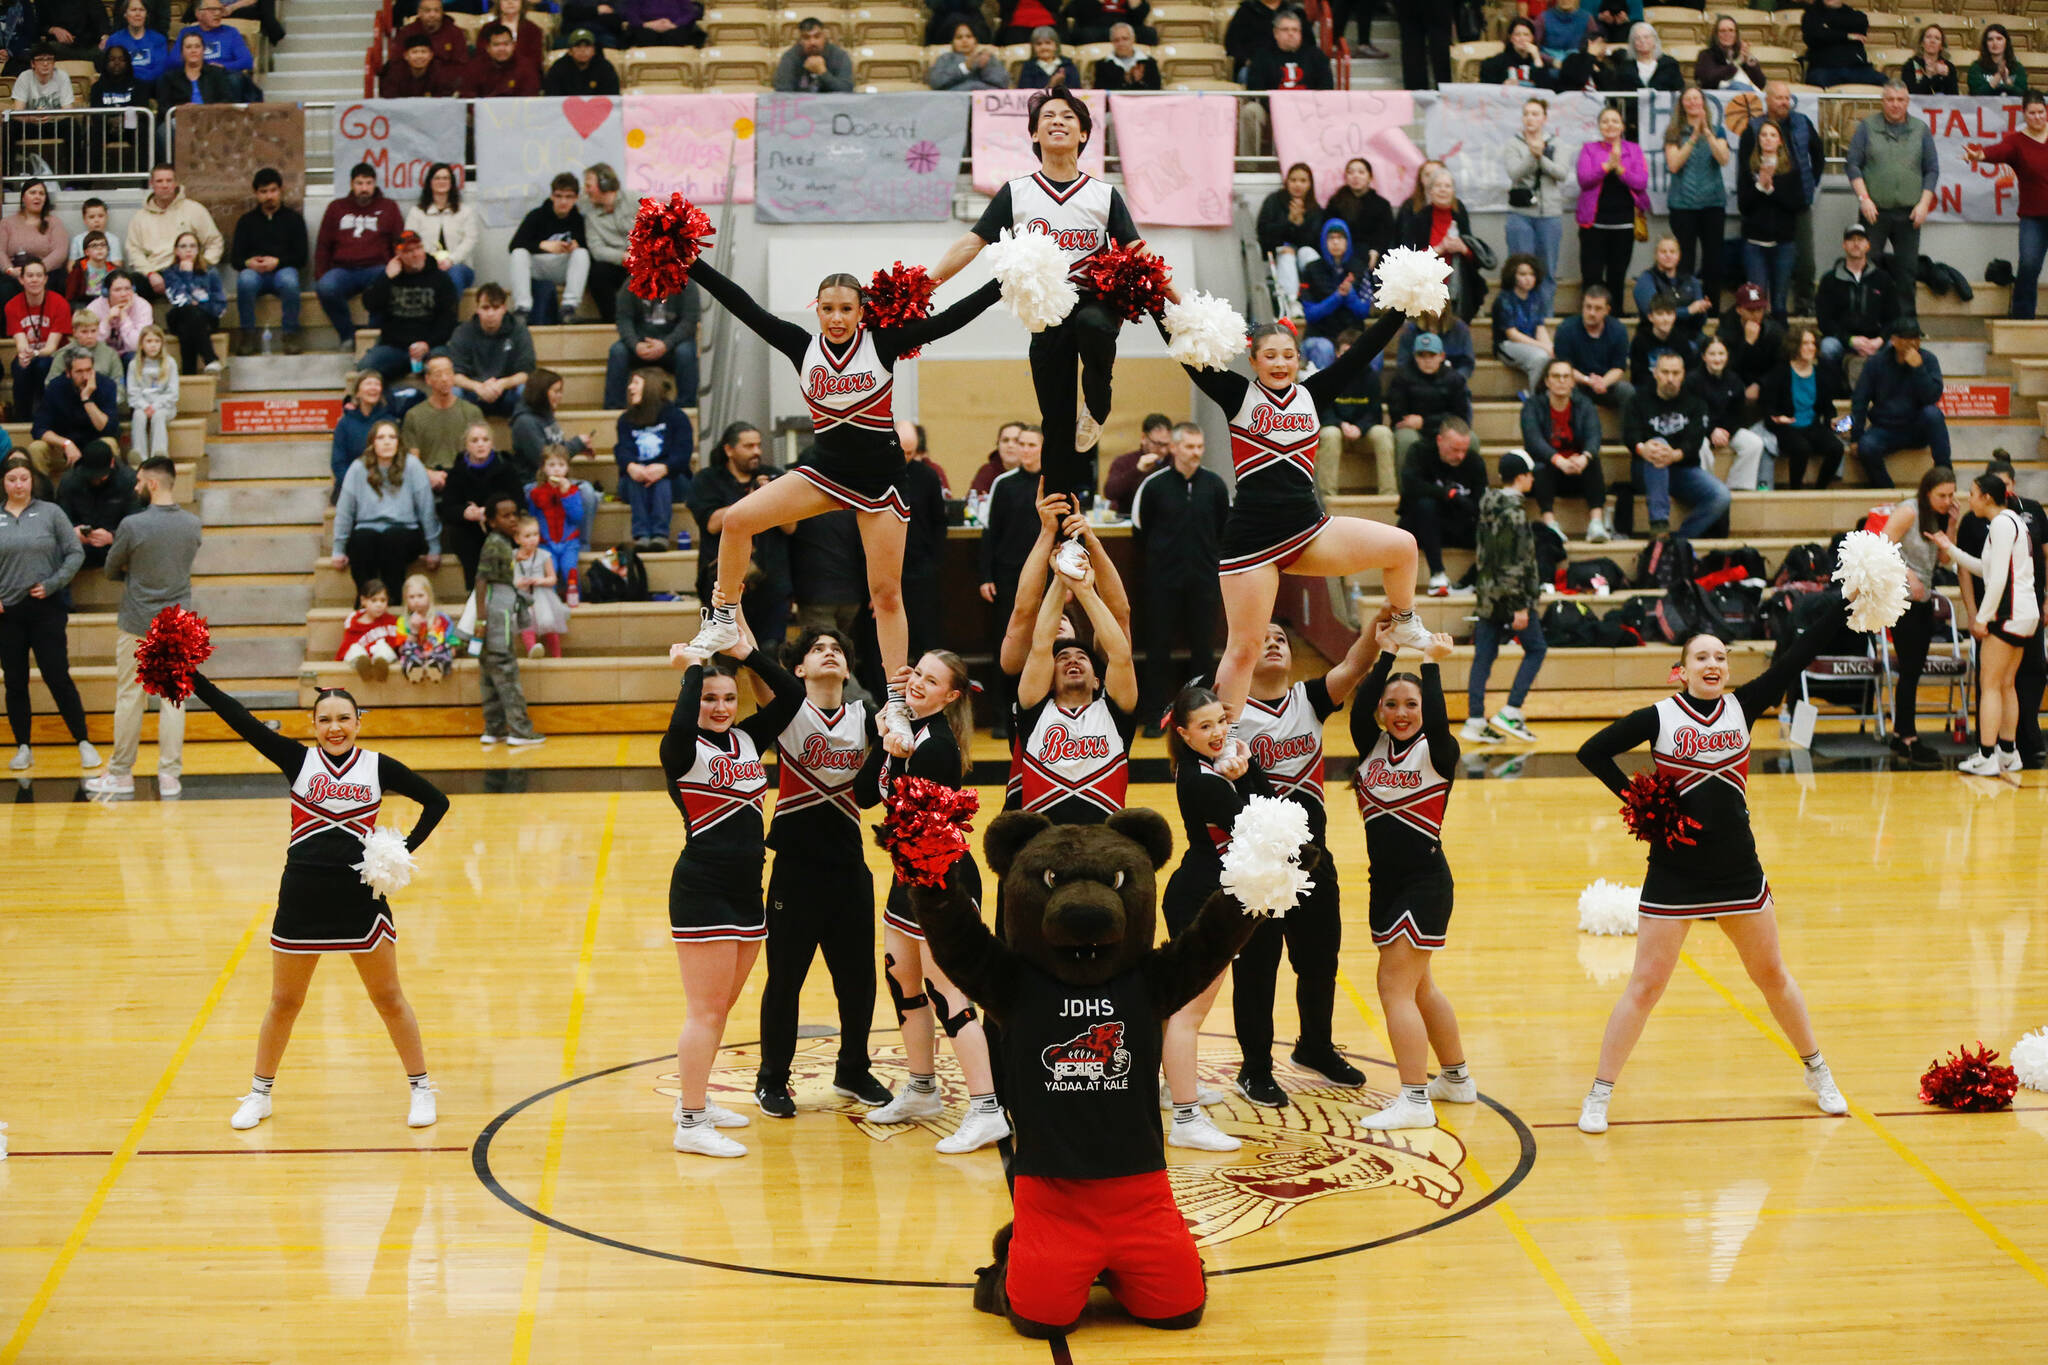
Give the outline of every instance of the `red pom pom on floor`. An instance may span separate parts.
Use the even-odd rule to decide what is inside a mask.
[[[2010,1107],[2019,1083],[2014,1067],[1997,1064],[1998,1053],[1979,1044],[1974,1048],[1951,1052],[1945,1061],[1931,1063],[1921,1078],[1920,1101],[1964,1112],[1995,1112]]]
[[[1636,839],[1668,849],[1696,844],[1694,835],[1701,827],[1700,823],[1682,812],[1678,805],[1678,789],[1676,779],[1666,774],[1645,771],[1631,778],[1623,792],[1621,812],[1625,824]]]
[[[899,328],[906,324],[927,319],[932,311],[932,296],[936,287],[923,266],[905,266],[899,259],[890,269],[875,271],[865,294],[864,305],[867,325],[877,328]],[[902,352],[899,358],[907,359],[917,356],[922,348],[918,347]]]
[[[941,886],[951,865],[968,852],[967,836],[980,799],[974,791],[958,789],[925,778],[909,777],[893,783],[887,802],[885,822],[875,827],[876,842],[890,852],[897,875],[907,883],[924,886]]]
[[[632,292],[644,299],[659,299],[681,292],[688,280],[688,271],[714,236],[715,228],[706,214],[677,191],[665,204],[652,199],[642,199],[630,234],[625,263]]]
[[[191,694],[191,678],[213,651],[205,619],[186,609],[175,605],[161,610],[135,648],[136,678],[145,691],[173,703],[181,703]]]
[[[1092,286],[1103,302],[1127,321],[1137,321],[1162,311],[1168,301],[1167,288],[1169,276],[1163,261],[1145,254],[1136,247],[1113,246],[1089,259],[1083,266]]]

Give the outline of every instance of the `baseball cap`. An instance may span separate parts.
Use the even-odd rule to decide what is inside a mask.
[[[579,28],[570,32],[566,45],[572,47],[580,43],[587,43],[595,45],[597,41],[593,31],[587,28]]]
[[[421,245],[424,240],[417,231],[408,229],[400,233],[395,242],[397,247],[403,248]]]
[[[1417,336],[1413,349],[1415,354],[1444,354],[1444,345],[1440,336],[1432,332],[1423,332]]]
[[[1922,328],[1916,317],[1906,316],[1898,319],[1891,325],[1890,336],[1917,339],[1923,336]]]
[[[1859,221],[1853,221],[1844,229],[1843,236],[1844,240],[1853,236],[1860,236],[1868,239],[1868,233],[1866,227]]]
[[[1737,290],[1735,300],[1737,309],[1748,307],[1761,308],[1767,307],[1768,303],[1767,295],[1761,286],[1753,282],[1742,284]]]
[[[1498,462],[1498,473],[1504,483],[1510,482],[1526,473],[1532,474],[1536,466],[1532,458],[1524,449],[1512,448],[1503,452]]]

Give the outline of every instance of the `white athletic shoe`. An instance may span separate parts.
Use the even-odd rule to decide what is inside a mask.
[[[1577,1125],[1580,1131],[1590,1134],[1603,1134],[1608,1128],[1607,1112],[1611,1099],[1611,1093],[1603,1096],[1590,1091],[1583,1102]]]
[[[1987,777],[1999,777],[2004,770],[1996,752],[1988,756],[1979,752],[1964,759],[1957,766],[1958,773],[1967,775]]]
[[[1205,1108],[1224,1102],[1227,1097],[1224,1093],[1210,1087],[1198,1085],[1195,1103],[1199,1106]],[[1160,1087],[1160,1106],[1163,1111],[1171,1111],[1174,1107],[1170,1088],[1162,1078]]]
[[[720,622],[707,607],[703,614],[703,623],[698,633],[690,643],[689,648],[708,657],[714,654],[731,651],[740,644],[740,636],[737,621]]]
[[[486,747],[498,745],[504,741],[504,736],[486,733],[479,736],[479,743]]]
[[[1227,1152],[1241,1149],[1242,1140],[1221,1131],[1205,1113],[1198,1112],[1193,1118],[1184,1120],[1176,1118],[1168,1127],[1166,1142],[1169,1146],[1216,1152]]]
[[[1497,730],[1484,719],[1477,717],[1471,717],[1465,722],[1460,732],[1460,738],[1465,741],[1475,743],[1498,744],[1505,741],[1506,736]]]
[[[1411,614],[1405,623],[1397,615],[1392,623],[1392,642],[1396,648],[1407,648],[1419,653],[1426,649],[1433,637],[1418,615]]]
[[[1429,578],[1427,588],[1428,595],[1432,597],[1449,597],[1451,590],[1451,586],[1447,574],[1441,573],[1434,573]]]
[[[229,1121],[233,1130],[251,1130],[272,1114],[272,1097],[268,1094],[253,1091],[240,1098],[239,1106]]]
[[[895,737],[908,746],[915,746],[915,734],[913,719],[906,703],[899,701],[890,701],[884,707],[880,720],[881,726],[887,735]]]
[[[179,797],[182,792],[182,784],[180,778],[175,775],[160,775],[158,779],[158,794],[160,799],[171,799]]]
[[[1418,1103],[1403,1093],[1395,1098],[1381,1110],[1361,1121],[1360,1126],[1368,1129],[1381,1131],[1403,1129],[1427,1128],[1437,1126],[1433,1105],[1426,1100]]]
[[[943,1099],[937,1091],[920,1093],[906,1086],[888,1104],[869,1110],[865,1116],[867,1121],[880,1124],[894,1124],[911,1122],[923,1118],[935,1117],[945,1112]]]
[[[1101,431],[1100,425],[1091,415],[1084,399],[1079,408],[1076,427],[1075,452],[1084,454],[1095,448],[1099,442]]]
[[[1011,1127],[1001,1112],[970,1112],[964,1118],[956,1132],[935,1144],[935,1150],[942,1154],[965,1154],[993,1144],[1011,1134]]]
[[[724,1129],[747,1127],[751,1121],[749,1117],[708,1100],[705,1107],[705,1116],[715,1128]]]
[[[81,767],[88,769],[100,766],[103,760],[96,748],[88,741],[78,741],[77,748]]]
[[[130,775],[108,774],[88,779],[83,783],[84,790],[93,795],[110,797],[133,796],[135,789],[134,778]]]
[[[1823,1062],[1819,1067],[1805,1068],[1804,1082],[1816,1095],[1819,1109],[1826,1114],[1839,1116],[1849,1113],[1849,1106],[1836,1084],[1827,1065]]]
[[[507,737],[504,742],[511,748],[530,747],[546,743],[547,737],[543,735],[536,735],[519,736],[515,735]]]
[[[689,1127],[676,1124],[672,1141],[674,1151],[723,1158],[737,1158],[747,1155],[747,1148],[738,1142],[726,1137],[708,1122]]]
[[[2017,773],[2023,770],[2023,763],[2017,749],[2009,750],[2001,750],[1996,751],[1994,756],[1998,759],[2002,773]]]
[[[32,751],[29,745],[23,744],[18,746],[17,750],[9,765],[10,769],[16,771],[21,771],[29,769],[33,762]]]
[[[1068,539],[1059,546],[1053,557],[1054,568],[1063,575],[1078,582],[1086,576],[1089,565],[1089,554],[1084,544],[1079,539]]]
[[[431,1085],[410,1087],[410,1101],[407,1121],[408,1127],[419,1128],[433,1126],[437,1120],[437,1091]]]
[[[1587,542],[1596,544],[1609,542],[1612,538],[1612,534],[1602,518],[1597,517],[1590,519],[1586,537]]]
[[[1431,1099],[1463,1104],[1476,1103],[1478,1096],[1476,1082],[1469,1078],[1462,1081],[1453,1081],[1440,1072],[1428,1082],[1427,1093]]]
[[[1496,729],[1519,741],[1526,742],[1535,742],[1537,737],[1520,716],[1511,716],[1503,710],[1492,717],[1490,724]]]

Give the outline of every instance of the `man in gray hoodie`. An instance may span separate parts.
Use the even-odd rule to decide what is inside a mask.
[[[584,222],[587,250],[592,258],[586,287],[603,323],[613,324],[616,314],[616,297],[627,276],[624,260],[630,232],[637,215],[638,197],[623,196],[618,174],[608,163],[596,162],[584,172]]]

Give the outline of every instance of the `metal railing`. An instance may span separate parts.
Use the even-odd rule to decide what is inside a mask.
[[[80,189],[114,189],[146,184],[150,165],[155,160],[156,118],[150,107],[141,106],[39,110],[8,110],[0,113],[0,159],[9,192],[29,178],[40,178]]]

